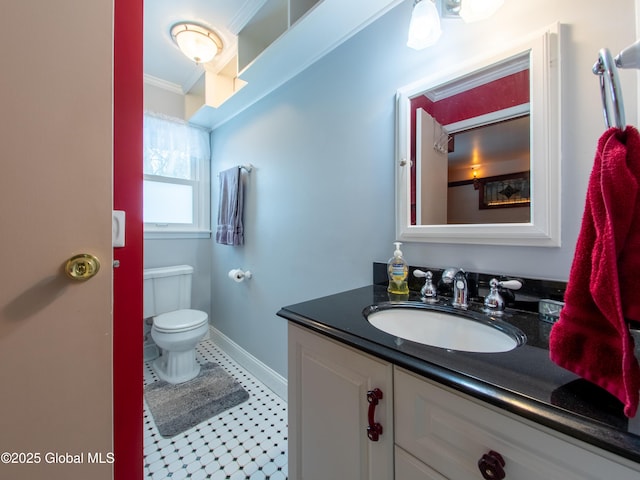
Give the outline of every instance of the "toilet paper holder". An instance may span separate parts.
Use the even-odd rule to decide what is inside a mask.
[[[252,277],[252,273],[249,271],[244,271],[240,269],[233,269],[229,271],[228,276],[229,278],[238,283],[242,282],[246,279],[250,279]]]

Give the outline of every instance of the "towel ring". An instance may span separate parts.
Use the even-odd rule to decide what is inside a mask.
[[[592,68],[593,73],[599,76],[601,94],[603,105],[603,111],[606,127],[616,127],[620,129],[624,129],[626,125],[625,115],[621,89],[616,64],[609,50],[604,48],[599,51],[599,59]],[[610,115],[613,114],[613,121]]]

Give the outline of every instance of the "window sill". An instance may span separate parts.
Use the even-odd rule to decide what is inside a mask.
[[[150,231],[144,230],[144,240],[169,239],[207,239],[211,238],[211,231],[186,231]]]

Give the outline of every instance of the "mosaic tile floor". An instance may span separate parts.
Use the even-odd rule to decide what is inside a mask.
[[[254,377],[239,366],[209,340],[203,340],[197,348],[197,358],[199,363],[214,362],[219,364],[241,384],[250,395],[249,400],[172,438],[163,438],[159,433],[145,403],[144,412],[144,478],[157,480],[164,479],[264,480],[287,480],[287,404]],[[147,361],[144,365],[144,385],[159,380]]]

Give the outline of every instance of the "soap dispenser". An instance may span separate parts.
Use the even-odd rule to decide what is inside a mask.
[[[402,251],[400,250],[401,242],[394,242],[395,250],[392,258],[388,262],[388,280],[389,278],[388,292],[392,294],[408,295],[409,291],[407,281],[409,268],[403,257]]]

